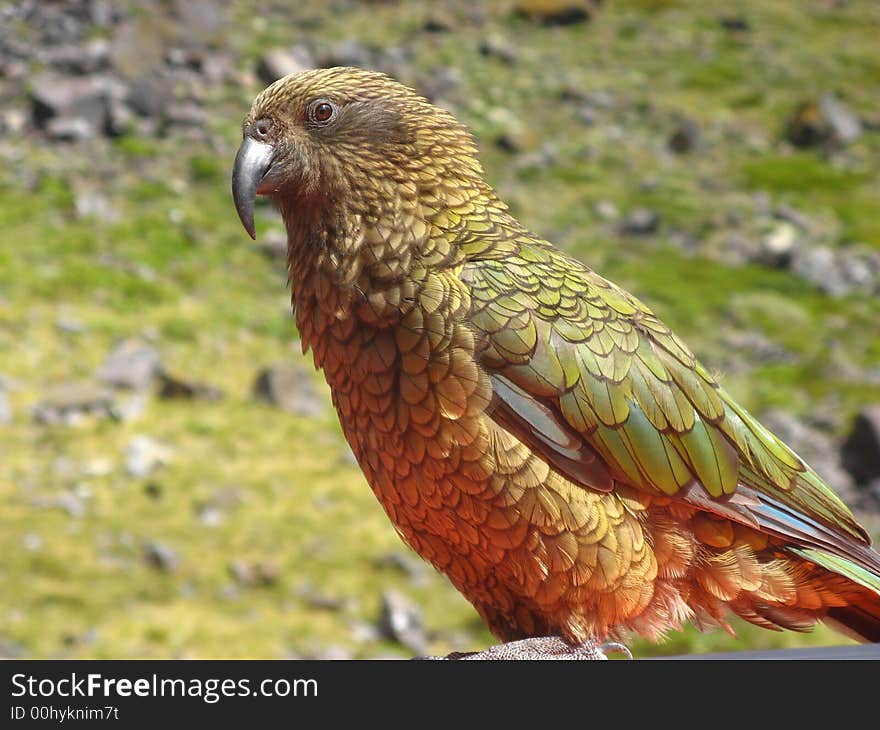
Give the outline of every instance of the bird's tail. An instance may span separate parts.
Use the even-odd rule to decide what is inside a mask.
[[[825,621],[844,633],[860,641],[873,643],[880,642],[880,575],[843,557],[816,548],[788,548],[793,552],[808,560],[848,579],[862,588],[847,606],[829,608]]]

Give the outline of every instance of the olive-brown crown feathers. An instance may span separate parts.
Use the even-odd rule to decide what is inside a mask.
[[[448,179],[482,181],[483,173],[472,136],[452,115],[436,106],[410,88],[381,73],[356,68],[338,67],[312,70],[281,78],[259,94],[243,124],[245,143],[271,146],[260,148],[262,164],[269,163],[254,193],[274,195],[280,192],[300,198],[319,194],[324,198],[340,195],[357,197],[362,190],[375,187],[377,181],[414,184],[421,189]]]

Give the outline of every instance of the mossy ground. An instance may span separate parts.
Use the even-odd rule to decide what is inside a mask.
[[[241,229],[230,201],[227,179],[242,117],[258,87],[209,89],[213,143],[131,137],[73,148],[49,147],[36,137],[20,143],[22,167],[0,172],[0,371],[11,384],[12,425],[3,426],[0,465],[0,638],[20,646],[24,656],[167,657],[277,657],[343,646],[359,656],[406,652],[400,646],[358,637],[358,624],[376,621],[381,590],[396,588],[421,604],[436,653],[490,642],[472,608],[437,574],[419,582],[375,562],[386,553],[405,551],[356,467],[344,458],[346,447],[330,406],[320,418],[298,418],[253,401],[249,388],[260,365],[299,356],[283,269],[262,255]],[[478,137],[489,178],[523,221],[639,295],[671,324],[715,370],[726,371],[725,330],[755,329],[793,354],[791,362],[757,365],[724,380],[729,390],[753,411],[777,405],[802,415],[833,409],[841,425],[867,400],[880,400],[880,388],[850,374],[880,364],[880,303],[864,295],[832,299],[788,273],[685,256],[665,240],[672,230],[703,236],[743,197],[763,189],[777,202],[839,221],[841,246],[857,240],[880,249],[880,135],[866,134],[835,161],[815,151],[793,151],[780,140],[785,117],[799,102],[831,88],[858,112],[876,114],[880,89],[880,13],[876,4],[746,0],[735,6],[752,28],[745,36],[730,35],[718,22],[729,2],[606,2],[594,23],[547,29],[513,16],[508,2],[485,3],[489,25],[517,51],[513,66],[477,51],[487,27],[468,27],[466,3],[363,3],[338,14],[320,2],[292,11],[287,4],[236,3],[222,43],[233,50],[243,70],[267,47],[307,41],[327,45],[350,36],[378,47],[408,45],[416,72],[448,64],[460,69],[463,82],[449,100]],[[132,422],[88,421],[75,428],[34,424],[29,411],[52,383],[90,377],[117,339],[134,335],[154,337],[168,370],[219,386],[227,396],[217,403],[151,400],[143,417]],[[739,640],[689,629],[657,647],[636,641],[636,654],[694,652],[842,642],[824,628],[811,634],[775,633],[744,627]],[[595,200],[611,201],[622,211],[647,205],[661,216],[661,234],[644,240],[620,237],[593,212]],[[549,141],[556,149],[548,165],[524,165],[491,143],[501,128],[505,109],[530,129],[536,150]],[[130,437],[143,433],[174,447],[171,463],[144,480],[126,476],[122,456]],[[598,123],[585,127],[559,95],[563,88],[612,92],[615,102]],[[73,189],[86,183],[106,192],[119,214],[116,223],[75,217]],[[676,114],[694,117],[703,128],[704,146],[690,155],[674,156],[664,146]],[[234,560],[277,562],[280,580],[264,588],[235,585],[228,568]],[[149,542],[166,544],[180,555],[175,571],[159,572],[142,558]],[[200,508],[226,490],[237,494],[217,525],[199,520]],[[71,491],[87,506],[81,517],[39,504]],[[439,6],[453,21],[454,32],[427,34],[418,29]],[[303,586],[343,601],[339,612],[315,607],[303,596]],[[279,224],[269,208],[258,211],[258,232]],[[77,321],[82,331],[58,328],[59,317]],[[112,181],[95,160],[112,162]],[[23,168],[35,177],[24,185]]]

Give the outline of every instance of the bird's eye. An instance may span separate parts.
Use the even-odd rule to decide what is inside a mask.
[[[319,124],[326,124],[332,120],[336,114],[336,108],[334,104],[328,100],[320,99],[312,103],[310,110],[310,117],[313,122]]]

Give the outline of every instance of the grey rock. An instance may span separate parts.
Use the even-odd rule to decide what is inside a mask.
[[[860,485],[880,479],[880,403],[865,406],[858,414],[849,433],[841,447],[841,456],[844,467]]]
[[[45,126],[46,135],[50,139],[55,141],[70,142],[77,142],[91,139],[98,136],[99,130],[92,125],[90,121],[81,117],[57,117],[48,120]]]
[[[847,145],[857,140],[862,134],[863,130],[861,121],[845,104],[832,93],[826,92],[817,100],[809,100],[801,103],[787,121],[785,129],[786,138],[794,145],[800,147],[810,147],[819,146],[830,147]]]
[[[843,280],[853,288],[870,293],[874,293],[880,289],[880,253],[873,251],[839,251],[837,257],[838,266]]]
[[[104,457],[96,457],[86,462],[82,465],[81,472],[82,476],[87,477],[97,477],[106,476],[112,473],[114,469],[114,464],[112,459]]]
[[[690,232],[681,230],[671,230],[667,236],[667,241],[674,246],[688,253],[696,253],[699,249],[702,243],[701,239],[697,236]]]
[[[822,116],[828,126],[830,137],[833,142],[842,145],[847,145],[857,140],[862,135],[862,126],[858,116],[832,93],[826,93],[821,96],[819,105]]]
[[[365,45],[353,39],[347,39],[336,44],[329,53],[322,56],[319,60],[320,67],[345,66],[351,66],[363,68],[371,67],[373,60],[373,52]]]
[[[82,499],[76,493],[70,492],[63,492],[46,500],[42,500],[40,506],[51,509],[58,509],[67,513],[70,517],[77,518],[82,517],[86,511],[86,507]]]
[[[847,294],[851,289],[842,275],[833,250],[826,246],[814,246],[807,248],[794,250],[791,262],[791,268],[792,272],[811,283],[826,293],[832,296],[841,296]]]
[[[323,610],[335,612],[342,611],[347,607],[347,601],[342,597],[331,595],[321,591],[309,583],[304,583],[297,587],[296,593],[306,606],[313,609]]]
[[[452,95],[463,84],[463,77],[459,69],[445,66],[434,66],[425,74],[418,79],[418,87],[421,94],[436,103],[448,96]]]
[[[759,332],[750,330],[738,330],[734,329],[727,332],[724,338],[724,343],[727,349],[735,353],[740,357],[726,364],[729,372],[742,372],[752,368],[758,364],[786,362],[793,360],[793,354],[781,345],[769,339]]]
[[[192,43],[203,44],[216,39],[218,35],[223,33],[224,27],[228,20],[229,11],[227,7],[232,4],[211,0],[171,0],[171,4],[174,18],[186,32]]]
[[[873,503],[875,507],[880,507],[880,478],[875,478],[860,487],[865,494]]]
[[[208,503],[228,511],[240,505],[243,500],[243,495],[240,488],[233,486],[228,486],[215,489],[211,494],[209,498]]]
[[[277,48],[268,50],[261,55],[257,64],[257,73],[260,79],[266,83],[271,83],[287,75],[315,68],[316,64],[314,57],[309,49],[302,45],[295,45],[289,48]]]
[[[110,61],[110,45],[105,39],[97,38],[81,45],[68,45],[48,48],[43,55],[43,61],[49,65],[65,73],[82,75],[91,74],[107,69]]]
[[[701,134],[699,125],[695,120],[688,118],[684,118],[679,121],[669,138],[668,143],[671,150],[679,154],[685,154],[693,151],[701,144]]]
[[[51,3],[38,1],[34,3],[24,2],[20,3],[25,7],[33,6],[26,16],[31,22],[33,30],[38,31],[43,43],[48,46],[62,45],[82,42],[86,36],[89,26],[91,14],[88,1]]]
[[[227,583],[220,587],[217,592],[217,595],[221,600],[231,602],[240,600],[242,596],[240,588],[233,583]]]
[[[456,25],[454,17],[443,9],[439,8],[432,11],[427,18],[422,26],[423,30],[429,33],[444,33],[449,32],[455,29]]]
[[[196,515],[199,522],[208,527],[217,527],[221,525],[225,522],[225,515],[221,509],[213,505],[206,504],[199,506],[196,510]]]
[[[324,405],[318,395],[312,376],[303,367],[287,363],[281,363],[266,368],[259,373],[253,387],[254,396],[286,411],[301,416],[317,416],[324,412]]]
[[[112,269],[122,271],[147,281],[157,281],[159,277],[156,271],[152,268],[139,262],[123,257],[118,257],[109,253],[102,253],[97,256],[96,261],[99,265]]]
[[[844,296],[857,290],[871,295],[880,292],[880,253],[865,246],[857,245],[835,249],[828,246],[815,244],[792,223],[782,222],[765,235],[755,252],[745,252],[748,260],[787,270],[812,284],[830,296]]]
[[[417,85],[416,71],[413,66],[414,52],[411,45],[386,45],[369,49],[374,58],[373,67],[409,85]],[[446,65],[434,68],[442,68],[454,72],[460,72],[456,67]]]
[[[145,483],[143,489],[145,494],[153,500],[157,500],[161,499],[163,492],[162,486],[159,482],[153,481]]]
[[[519,156],[514,162],[518,170],[531,169],[539,169],[554,165],[559,159],[558,149],[552,141],[548,140],[541,144],[539,149],[529,151]]]
[[[201,65],[201,57],[196,53],[194,53],[189,49],[177,47],[173,47],[166,50],[165,55],[166,64],[172,67],[185,68],[199,68]]]
[[[358,644],[371,643],[381,640],[382,636],[380,630],[374,624],[363,621],[353,621],[349,626],[351,639]]]
[[[117,397],[111,409],[111,414],[114,419],[121,422],[130,422],[138,419],[146,410],[149,400],[147,391],[137,391],[126,397]]]
[[[0,659],[9,659],[24,658],[27,652],[24,646],[12,640],[5,637],[0,637]]]
[[[207,122],[207,112],[201,105],[193,101],[182,101],[168,104],[165,108],[161,128],[163,134],[172,133],[180,129],[203,131]]]
[[[612,201],[604,200],[600,200],[595,203],[593,207],[596,214],[601,220],[608,221],[614,221],[618,220],[620,216],[620,212],[617,206]]]
[[[87,5],[89,16],[91,23],[99,28],[107,28],[118,22],[125,11],[119,5],[111,0],[90,0]]]
[[[734,33],[748,33],[751,29],[751,25],[749,21],[745,16],[737,15],[726,15],[718,18],[718,22],[724,30]]]
[[[827,143],[830,135],[828,127],[821,114],[818,104],[814,101],[802,102],[785,122],[785,137],[792,144],[798,147],[814,147]]]
[[[207,499],[197,502],[194,506],[197,517],[204,524],[210,526],[216,526],[225,522],[227,514],[241,504],[242,498],[240,490],[234,487],[216,488]]]
[[[226,53],[220,52],[209,52],[204,55],[202,59],[200,70],[206,81],[210,84],[214,85],[234,80],[235,74],[235,68],[232,56]]]
[[[114,99],[109,99],[106,126],[105,132],[112,137],[118,137],[131,132],[136,128],[136,118],[132,109],[127,105],[123,99]]]
[[[124,460],[126,472],[133,477],[142,478],[147,476],[160,467],[170,462],[171,458],[171,452],[170,448],[145,435],[136,435],[131,438],[126,447]]]
[[[595,108],[587,104],[583,104],[576,109],[575,113],[579,121],[586,126],[592,126],[597,123],[599,115]]]
[[[194,381],[189,381],[163,371],[158,374],[159,387],[158,396],[162,399],[180,399],[191,400],[196,399],[214,401],[222,399],[224,395],[222,390],[215,386]]]
[[[614,108],[616,104],[616,98],[613,92],[599,89],[585,92],[581,94],[580,99],[594,108],[601,110],[609,110]]]
[[[269,587],[277,584],[280,576],[280,567],[275,561],[268,561],[247,562],[242,560],[236,560],[229,564],[229,572],[234,581],[239,585],[245,587]]]
[[[596,10],[596,3],[586,0],[561,0],[557,2],[551,2],[524,0],[516,4],[514,9],[516,14],[529,20],[550,26],[555,25],[567,25],[589,21]]]
[[[179,565],[180,561],[179,553],[166,544],[155,541],[151,541],[146,544],[144,548],[144,559],[148,565],[160,571],[168,573],[175,571]]]
[[[75,425],[83,420],[86,416],[111,417],[115,396],[111,390],[87,381],[75,381],[56,385],[50,388],[45,398],[34,407],[32,413],[33,417],[38,423],[49,424]]]
[[[501,149],[507,152],[514,153],[522,152],[534,148],[541,139],[534,130],[515,118],[510,118],[504,121],[502,130],[495,138],[495,144]]]
[[[24,61],[18,60],[14,60],[14,54],[7,45],[6,51],[7,53],[7,58],[0,57],[0,76],[10,82],[24,82],[29,75],[29,65]]]
[[[511,43],[501,36],[496,34],[491,34],[482,40],[478,46],[478,50],[480,54],[488,58],[494,58],[508,65],[514,65],[517,60],[517,53],[516,49]]]
[[[32,532],[23,534],[21,543],[23,548],[31,552],[36,552],[41,550],[44,546],[44,540],[38,533]]]
[[[637,208],[630,212],[621,223],[619,227],[619,232],[623,234],[638,235],[649,235],[657,232],[660,221],[659,215],[655,211],[644,208]]]
[[[32,113],[35,124],[40,128],[49,129],[50,122],[54,121],[51,132],[56,135],[66,132],[89,136],[95,136],[103,132],[106,127],[110,90],[105,79],[97,76],[70,78],[51,73],[43,73],[34,78],[31,84]]]
[[[58,477],[66,481],[75,479],[80,476],[80,465],[72,459],[65,457],[56,457],[52,462],[52,469],[54,474]]]
[[[84,333],[87,328],[82,322],[70,316],[65,315],[61,315],[55,319],[55,326],[58,331],[59,332],[66,335],[79,335]]]
[[[348,660],[353,659],[354,655],[350,650],[343,646],[339,645],[331,645],[320,649],[316,651],[309,651],[308,658],[319,660],[335,661],[338,660]]]
[[[96,373],[96,377],[100,382],[113,387],[137,390],[143,390],[150,387],[158,373],[163,370],[160,356],[157,350],[139,339],[125,339],[113,349],[101,367]]]
[[[797,228],[802,232],[809,232],[812,227],[810,219],[803,213],[787,205],[777,205],[772,212],[773,216],[781,220],[788,222]]]
[[[24,108],[8,108],[0,112],[0,134],[12,136],[17,135],[23,132],[27,126],[28,122],[28,115]]]
[[[757,260],[760,254],[760,242],[738,231],[731,231],[723,235],[721,243],[715,255],[718,260],[729,265],[742,265]]]
[[[750,196],[751,200],[750,201],[753,208],[754,215],[764,217],[771,216],[773,212],[772,197],[767,191],[758,191]]]
[[[131,82],[126,92],[126,101],[129,107],[141,116],[157,118],[162,116],[171,96],[167,84],[160,76],[140,77]]]
[[[430,574],[428,566],[424,561],[409,553],[404,553],[396,551],[379,556],[373,563],[379,568],[388,568],[398,572],[406,576],[416,585],[422,585],[428,582]]]
[[[76,189],[74,196],[74,212],[77,219],[93,218],[105,222],[114,222],[119,220],[121,214],[104,194],[95,190],[85,189]]]
[[[9,425],[12,421],[13,416],[11,407],[6,391],[0,388],[0,425]]]
[[[621,644],[612,643],[601,648],[589,642],[573,647],[558,636],[527,639],[492,646],[482,651],[459,654],[454,652],[448,655],[439,657],[427,656],[415,658],[421,660],[518,661],[556,660],[562,661],[579,660],[608,660],[607,653],[618,653],[631,660],[632,656],[626,647]]]
[[[760,249],[758,253],[758,260],[766,265],[777,268],[787,268],[791,262],[797,244],[798,236],[797,230],[791,223],[781,222],[762,238]]]
[[[428,639],[424,628],[420,610],[417,605],[403,595],[393,591],[387,591],[382,594],[381,603],[381,612],[378,624],[379,633],[385,638],[399,643],[417,655],[425,654],[428,647]]]
[[[15,390],[21,388],[21,383],[10,376],[0,372],[0,390]],[[5,303],[1,298],[0,303]]]
[[[287,255],[287,236],[282,230],[272,228],[268,230],[262,237],[262,242],[260,245],[260,250],[268,259],[282,259],[286,261]]]

